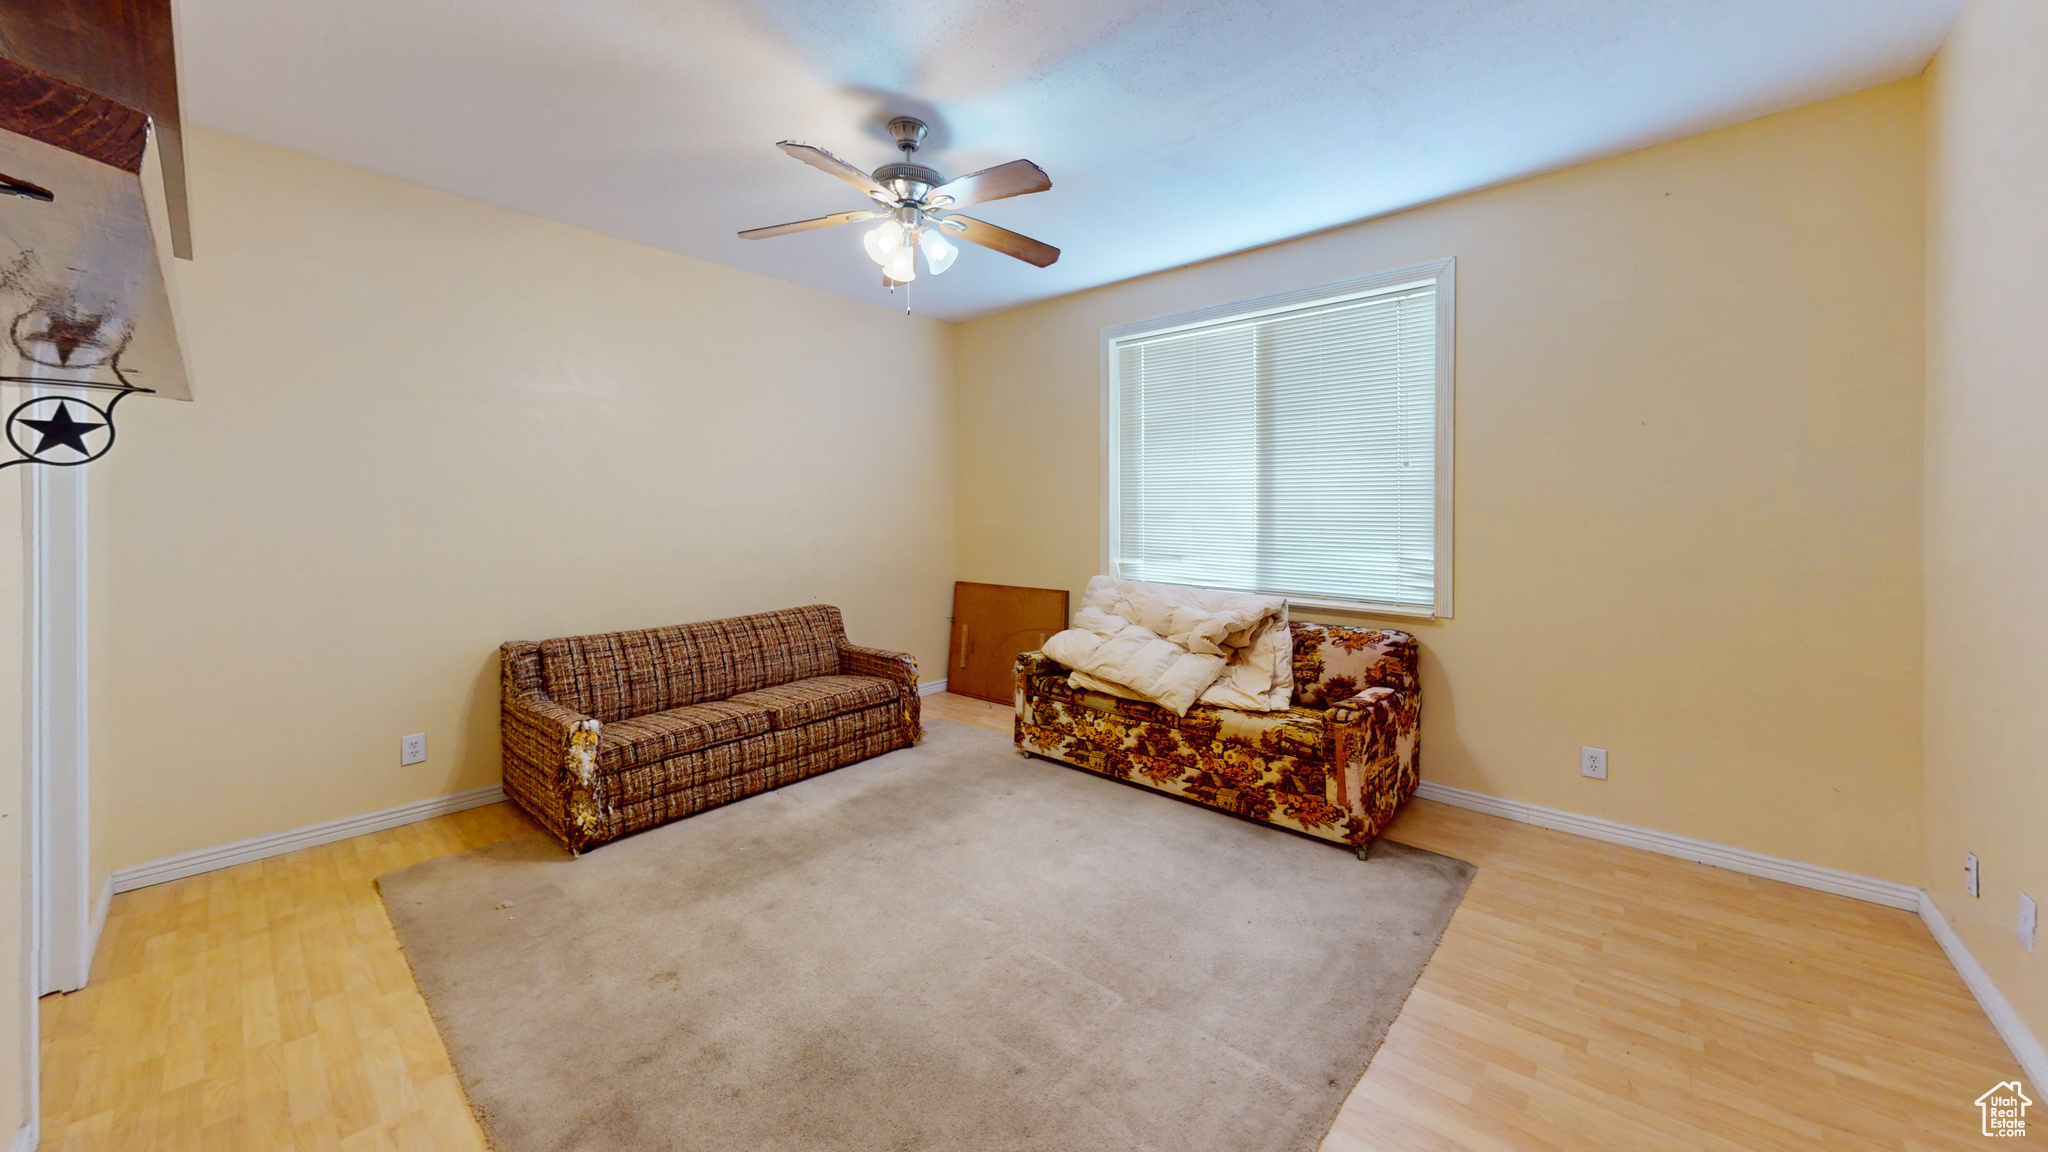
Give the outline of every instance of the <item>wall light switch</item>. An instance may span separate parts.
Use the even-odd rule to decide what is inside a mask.
[[[1581,753],[1581,766],[1582,776],[1597,779],[1604,780],[1608,779],[1608,755],[1605,749],[1582,746]]]
[[[1964,871],[1965,884],[1968,894],[1974,898],[1980,897],[1980,864],[1979,857],[1974,853],[1967,853]]]
[[[424,762],[427,758],[426,733],[415,733],[401,738],[401,765],[410,765]]]
[[[2018,895],[2018,913],[2016,927],[2016,934],[2023,947],[2030,952],[2034,951],[2038,916],[2036,902],[2024,892]]]

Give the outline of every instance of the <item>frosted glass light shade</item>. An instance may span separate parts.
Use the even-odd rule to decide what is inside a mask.
[[[935,276],[947,270],[957,257],[959,250],[934,228],[923,232],[920,241],[930,272]]]
[[[895,254],[904,248],[902,227],[895,219],[885,221],[865,234],[863,244],[872,261],[886,268]]]
[[[915,248],[899,243],[883,267],[885,275],[892,280],[901,283],[913,281],[916,277]]]

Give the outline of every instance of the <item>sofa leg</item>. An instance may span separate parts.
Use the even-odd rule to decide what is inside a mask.
[[[1371,852],[1372,846],[1375,841],[1369,840],[1356,848],[1356,856],[1361,861],[1369,860]]]
[[[1025,758],[1030,758],[1031,753],[1022,747],[1017,747],[1015,750],[1018,756]]]

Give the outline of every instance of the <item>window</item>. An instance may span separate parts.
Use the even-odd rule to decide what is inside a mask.
[[[1450,504],[1453,264],[1447,261],[1105,330],[1105,569],[1124,578],[1280,594],[1297,603],[1413,615],[1450,616]]]

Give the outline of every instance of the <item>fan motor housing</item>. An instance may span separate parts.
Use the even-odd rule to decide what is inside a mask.
[[[944,183],[944,178],[938,171],[922,165],[901,162],[881,166],[871,174],[873,179],[896,194],[900,199],[915,202],[922,202],[930,190]]]

